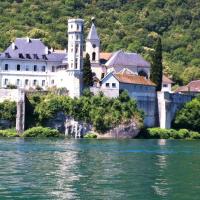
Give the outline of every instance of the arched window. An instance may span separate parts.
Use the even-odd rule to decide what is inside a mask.
[[[96,59],[96,53],[94,51],[92,54],[92,61],[95,61]]]
[[[148,78],[148,74],[143,70],[139,71],[138,74],[140,76],[144,76],[142,77]]]

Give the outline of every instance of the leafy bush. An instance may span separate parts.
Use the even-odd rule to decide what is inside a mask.
[[[25,137],[59,137],[59,135],[60,135],[58,131],[54,129],[41,127],[34,127],[32,128],[31,128],[25,131],[22,136]]]
[[[97,135],[93,133],[87,133],[84,137],[84,138],[89,139],[97,138]]]
[[[14,129],[7,129],[5,130],[0,130],[0,136],[5,137],[18,137],[19,136]]]
[[[175,117],[174,123],[173,124],[174,128],[183,128],[195,131],[200,132],[200,97],[198,97],[185,104],[185,106],[179,111],[177,113]]]
[[[137,109],[137,105],[135,100],[131,99],[128,95],[128,93],[123,91],[118,98],[113,98],[113,99],[106,97],[101,94],[95,96],[90,93],[84,92],[85,96],[82,96],[78,99],[72,99],[66,96],[48,95],[39,100],[35,106],[34,113],[36,118],[35,121],[37,121],[42,125],[47,120],[54,117],[57,112],[63,112],[67,115],[72,117],[76,120],[92,124],[97,132],[103,133],[107,131],[112,128],[116,127],[120,123],[128,123],[133,119],[137,119],[140,124],[143,124],[143,113]]]
[[[16,103],[11,101],[5,100],[4,102],[0,103],[0,119],[7,120],[9,120],[14,121],[16,118]]]
[[[200,133],[192,131],[190,131],[186,129],[181,129],[177,131],[178,130],[173,129],[169,129],[153,128],[148,128],[147,131],[146,136],[147,138],[164,139],[200,139]]]

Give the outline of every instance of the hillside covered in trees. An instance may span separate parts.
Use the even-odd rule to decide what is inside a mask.
[[[91,24],[91,17],[95,17],[98,30],[101,40],[101,44],[102,50],[110,52],[121,49],[142,53],[148,60],[149,49],[153,47],[153,42],[152,38],[157,34],[161,35],[163,46],[163,58],[164,70],[173,77],[177,84],[184,84],[193,79],[200,78],[200,0],[47,0],[43,1],[39,0],[0,0],[0,51],[4,50],[8,45],[10,41],[17,37],[23,37],[27,36],[38,38],[42,38],[46,44],[55,48],[67,48],[67,19],[73,17],[79,17],[85,19],[85,29],[87,34]]]

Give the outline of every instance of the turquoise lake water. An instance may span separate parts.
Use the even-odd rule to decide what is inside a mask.
[[[200,141],[153,140],[54,140],[25,140],[17,138],[18,139],[0,139],[0,199],[4,200],[11,199],[27,199],[31,200],[58,199],[109,200],[158,200],[156,199],[193,200],[200,199]]]

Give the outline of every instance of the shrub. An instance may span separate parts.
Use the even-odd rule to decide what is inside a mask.
[[[0,103],[0,119],[7,120],[9,120],[14,121],[16,118],[16,103],[11,101],[5,100],[4,102]]]
[[[87,133],[84,137],[84,138],[89,139],[97,138],[97,135],[93,133]]]
[[[185,104],[183,108],[179,111],[177,113],[174,122],[173,126],[178,129],[179,128],[185,128],[194,131],[200,132],[200,111],[199,113],[200,107],[200,97],[198,97]]]
[[[0,130],[0,136],[5,137],[18,137],[19,136],[14,129],[7,129],[5,130]]]
[[[180,129],[178,132],[179,138],[182,139],[190,137],[190,134],[189,130],[185,129]]]
[[[40,127],[34,127],[32,128],[31,128],[25,131],[22,136],[25,137],[59,137],[60,133],[59,135],[59,132],[55,129]]]
[[[178,130],[173,129],[169,129],[153,128],[148,128],[146,133],[148,138],[165,139],[200,139],[200,133],[192,131],[190,131],[186,129],[181,129],[177,131]]]
[[[200,133],[192,131],[189,133],[189,137],[192,139],[200,139]]]

